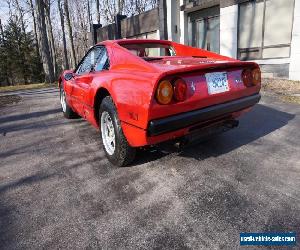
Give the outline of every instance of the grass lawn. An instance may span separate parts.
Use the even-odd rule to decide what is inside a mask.
[[[45,83],[37,83],[35,84],[30,84],[22,85],[10,86],[0,87],[0,92],[13,91],[17,90],[34,89],[38,89],[42,88],[53,87],[57,86],[57,83],[51,83],[53,84]]]

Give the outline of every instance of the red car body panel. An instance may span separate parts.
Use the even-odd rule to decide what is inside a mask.
[[[131,146],[135,147],[148,145],[183,136],[189,133],[189,127],[150,137],[146,131],[150,121],[223,103],[258,93],[260,89],[260,84],[247,88],[243,83],[241,76],[243,69],[252,68],[258,68],[257,64],[249,62],[243,62],[207,51],[175,43],[170,41],[154,40],[132,40],[106,41],[98,44],[106,47],[110,63],[110,69],[76,76],[67,82],[63,76],[73,71],[64,71],[59,80],[59,84],[63,84],[69,105],[81,116],[87,120],[94,126],[98,128],[96,99],[98,92],[105,89],[111,96],[115,104],[124,134]],[[182,102],[173,102],[168,105],[162,105],[157,102],[155,96],[157,85],[163,79],[168,79],[175,76],[182,78],[188,85],[188,98]],[[165,56],[161,60],[149,61],[134,55],[121,45],[132,43],[158,43],[173,46],[177,56]],[[230,90],[219,94],[209,95],[204,73],[226,71]],[[237,117],[245,111],[240,110],[231,114],[232,117]]]

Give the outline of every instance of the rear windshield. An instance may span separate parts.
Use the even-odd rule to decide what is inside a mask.
[[[140,43],[134,44],[130,43],[132,44],[119,44],[123,47],[127,49],[133,54],[137,56],[145,58],[150,57],[169,56],[174,56],[176,55],[174,50],[172,46],[163,44],[155,43]]]

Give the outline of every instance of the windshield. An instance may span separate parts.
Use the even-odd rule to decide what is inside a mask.
[[[131,44],[121,44],[121,46],[127,49],[133,54],[137,56],[145,58],[150,57],[169,56],[174,56],[176,55],[174,50],[172,46],[164,44],[154,43],[139,43],[135,44],[129,43]]]

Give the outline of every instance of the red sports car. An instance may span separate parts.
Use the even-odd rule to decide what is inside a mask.
[[[195,138],[200,135],[235,127],[239,124],[236,118],[260,101],[261,73],[257,63],[243,62],[204,50],[183,45],[171,41],[155,40],[135,40],[104,41],[92,47],[80,62],[75,70],[68,70],[63,72],[59,79],[60,95],[62,110],[66,118],[73,118],[79,115],[90,122],[94,126],[100,129],[104,150],[109,161],[118,166],[123,166],[128,164],[134,159],[136,148],[177,138]]]

